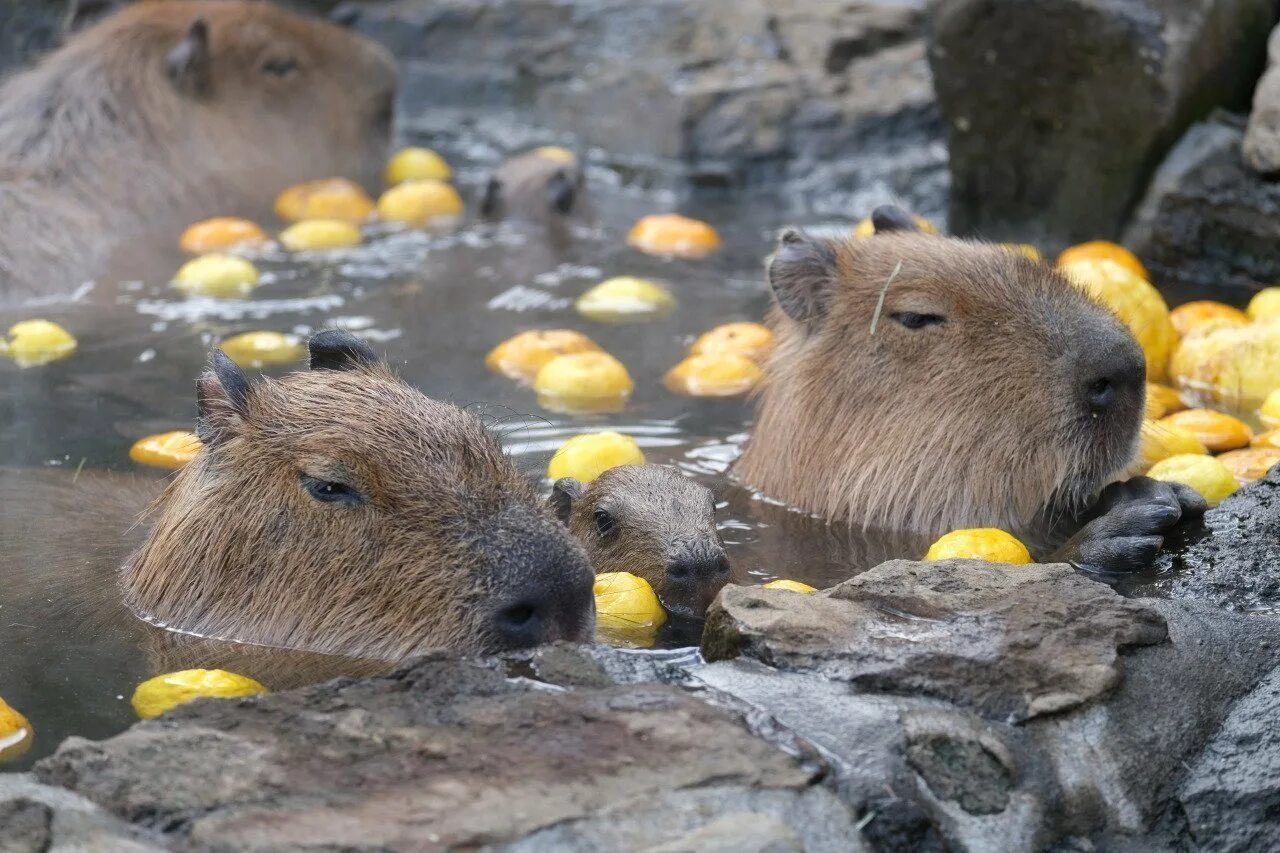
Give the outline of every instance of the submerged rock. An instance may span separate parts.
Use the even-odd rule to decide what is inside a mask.
[[[1120,677],[1117,653],[1121,647],[1159,643],[1166,639],[1163,618],[1148,605],[1123,599],[1108,587],[1085,578],[1066,565],[1016,566],[959,560],[929,562],[892,561],[811,597],[752,587],[727,588],[709,610],[702,648],[708,661],[747,656],[786,670],[814,672],[864,691],[918,694],[946,699],[991,719],[1017,721],[1074,707],[1113,689]]]
[[[1217,105],[1244,109],[1262,65],[1266,35],[1276,20],[1272,0],[943,0],[932,4],[930,56],[940,107],[947,122],[952,181],[951,226],[955,233],[1059,249],[1065,244],[1117,236],[1161,157],[1189,125]]]

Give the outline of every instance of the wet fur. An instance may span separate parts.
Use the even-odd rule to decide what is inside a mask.
[[[585,176],[581,163],[577,159],[567,162],[532,151],[513,157],[499,166],[489,178],[480,200],[480,213],[489,218],[513,218],[537,221],[549,220],[554,221],[575,212],[581,212],[585,206],[583,195]]]

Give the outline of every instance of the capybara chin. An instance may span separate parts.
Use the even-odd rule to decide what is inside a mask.
[[[548,503],[584,546],[596,573],[626,571],[644,578],[652,586],[667,611],[701,618],[717,593],[730,579],[730,566],[715,521],[715,500],[711,491],[668,467],[656,465],[612,467],[585,487],[574,478],[562,478],[555,483]]]
[[[174,479],[149,512],[150,536],[120,571],[126,605],[149,622],[205,637],[389,661],[435,647],[478,653],[590,637],[594,624],[593,574],[581,548],[553,517],[481,423],[456,407],[429,399],[391,374],[365,345],[344,332],[324,332],[311,339],[311,371],[252,382],[219,350],[198,385],[200,436],[206,447]]]
[[[246,0],[170,0],[132,4],[77,34],[30,69],[10,78],[0,89],[0,298],[69,290],[93,274],[120,245],[159,226],[176,231],[196,218],[267,206],[276,192],[297,181],[338,174],[373,183],[387,150],[396,84],[395,66],[387,52],[372,42],[326,21],[298,16],[265,3]]]
[[[1108,482],[1127,467],[1135,455],[1145,392],[1143,352],[1120,321],[1051,268],[996,246],[920,234],[900,210],[877,210],[877,234],[864,240],[813,239],[793,229],[785,232],[767,270],[775,301],[769,320],[777,339],[759,396],[757,421],[734,474],[764,493],[832,521],[869,529],[906,531],[933,537],[957,528],[1000,526],[1043,548],[1059,544]]]

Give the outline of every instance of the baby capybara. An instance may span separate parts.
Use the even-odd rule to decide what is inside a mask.
[[[730,565],[715,522],[715,500],[711,491],[665,466],[648,464],[610,468],[585,487],[573,477],[556,481],[548,504],[585,547],[595,573],[626,571],[646,579],[668,611],[701,618],[719,590],[729,581]]]
[[[1139,478],[1111,488],[1100,505],[1108,511],[1092,521],[1089,510],[1106,484],[1129,466],[1136,452],[1145,394],[1145,361],[1140,347],[1120,321],[1052,268],[997,246],[921,234],[905,212],[881,207],[873,217],[877,234],[862,240],[816,239],[794,229],[785,232],[767,268],[775,304],[768,319],[777,341],[766,367],[755,426],[734,474],[744,482],[801,510],[862,529],[899,530],[935,537],[952,529],[989,526],[1007,529],[1047,553],[1075,532],[1069,548],[1052,556],[1106,572],[1146,565],[1161,545],[1161,535],[1185,513],[1203,511],[1204,503],[1188,489]]]
[[[386,154],[396,86],[396,70],[389,54],[373,42],[325,21],[300,16],[253,0],[168,0],[132,4],[74,35],[67,43],[0,88],[0,300],[69,290],[95,274],[121,246],[157,228],[176,241],[176,227],[206,216],[265,208],[277,191],[301,180],[336,175],[374,182]]]
[[[585,182],[585,171],[577,155],[559,147],[543,147],[508,159],[493,172],[486,183],[479,204],[480,214],[492,218],[512,218],[539,221],[564,217],[583,207],[583,193]]]

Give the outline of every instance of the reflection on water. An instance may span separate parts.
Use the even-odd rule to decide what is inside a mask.
[[[101,471],[123,471],[145,482],[161,475],[133,469],[126,452],[139,436],[192,425],[195,413],[194,381],[215,342],[243,331],[268,330],[302,335],[333,325],[357,331],[385,353],[406,379],[430,395],[467,406],[490,424],[523,470],[540,478],[556,447],[582,430],[610,428],[634,435],[652,461],[673,464],[717,492],[722,532],[738,584],[789,577],[823,588],[884,557],[921,553],[921,542],[869,546],[735,486],[723,476],[744,439],[751,409],[743,400],[694,400],[669,394],[660,381],[696,335],[721,322],[760,319],[768,302],[760,266],[777,228],[795,221],[767,203],[684,210],[714,222],[725,241],[725,249],[704,262],[664,261],[626,248],[623,236],[636,217],[656,211],[653,201],[622,193],[596,208],[609,213],[593,224],[568,226],[470,225],[455,233],[383,232],[358,249],[290,256],[274,251],[262,257],[263,285],[246,301],[186,299],[165,284],[182,259],[174,247],[184,222],[113,262],[110,275],[66,298],[25,306],[0,306],[0,328],[37,315],[62,324],[79,339],[79,352],[70,360],[22,371],[0,359],[0,479],[0,495],[7,503],[0,534],[5,569],[0,579],[0,695],[31,718],[38,736],[28,761],[48,753],[66,734],[105,737],[133,721],[128,699],[135,684],[157,671],[209,664],[239,670],[276,689],[342,672],[363,672],[378,665],[225,646],[214,649],[154,629],[121,613],[110,572],[129,551],[128,520],[140,505],[124,510],[114,496],[81,489],[78,499],[52,498],[27,482],[30,472],[92,480]],[[486,371],[483,358],[492,346],[521,330],[563,326],[583,331],[626,364],[637,385],[631,404],[619,415],[574,417],[539,410],[532,391]],[[605,326],[577,316],[572,300],[605,277],[636,274],[663,282],[679,300],[678,311],[644,325]],[[658,641],[671,646],[696,644],[700,625],[671,619]],[[68,519],[97,519],[93,540]],[[845,231],[856,217],[847,220],[815,224]]]

